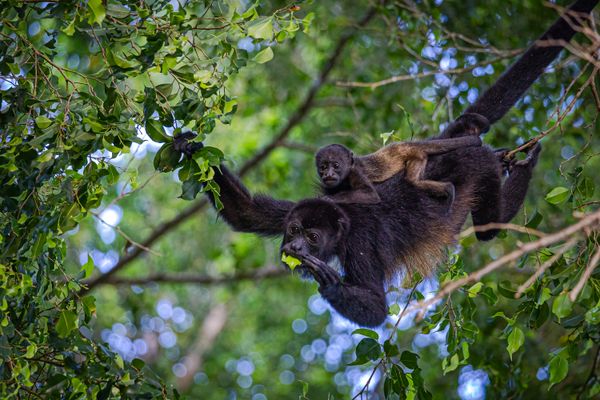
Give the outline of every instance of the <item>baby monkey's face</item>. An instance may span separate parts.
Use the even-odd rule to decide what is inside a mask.
[[[344,147],[340,145],[331,145],[323,148],[316,154],[316,163],[319,176],[324,187],[330,189],[339,186],[348,175],[353,162],[352,153]]]

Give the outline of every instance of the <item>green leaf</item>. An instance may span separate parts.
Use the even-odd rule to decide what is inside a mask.
[[[445,374],[454,370],[458,367],[459,363],[459,359],[458,354],[453,354],[450,358],[448,362],[448,358],[445,358],[442,363],[443,372],[445,376]]]
[[[274,55],[272,50],[271,47],[266,47],[266,48],[259,52],[253,57],[254,61],[260,64],[266,63],[272,59]]]
[[[588,310],[585,315],[585,319],[588,324],[595,325],[600,324],[600,303],[594,307]]]
[[[418,362],[417,362],[419,357],[418,355],[409,351],[403,351],[401,355],[400,360],[406,367],[410,369],[414,369],[418,368]]]
[[[173,149],[172,143],[167,143],[161,147],[154,157],[153,164],[156,170],[163,172],[171,171],[175,169],[181,157],[181,154]]]
[[[96,400],[105,400],[109,398],[113,386],[113,382],[111,381],[109,381],[105,386],[98,394],[96,398]]]
[[[145,366],[145,362],[142,359],[136,358],[131,361],[132,366],[137,369],[141,369]]]
[[[302,262],[298,259],[292,256],[287,255],[286,253],[282,252],[281,260],[293,271],[296,267],[302,264]]]
[[[84,274],[83,279],[86,279],[90,277],[94,270],[95,265],[94,264],[92,257],[88,254],[88,258],[86,263],[82,266],[81,271],[85,273]]]
[[[89,24],[97,23],[101,25],[106,15],[106,11],[103,4],[102,5],[102,0],[89,0],[88,2],[89,14],[88,20]]]
[[[90,316],[94,314],[96,311],[96,306],[95,301],[96,301],[95,297],[89,295],[81,298],[81,301],[83,305],[85,313]]]
[[[157,120],[152,119],[148,119],[145,126],[147,135],[154,141],[160,143],[168,142],[173,139],[165,133],[162,124]]]
[[[190,179],[183,182],[182,187],[182,192],[179,197],[185,200],[191,200],[195,199],[197,195],[203,188],[204,184],[196,179]]]
[[[567,293],[563,293],[554,299],[552,307],[552,313],[561,319],[571,314],[572,310],[572,303],[569,298]]]
[[[37,346],[33,343],[31,343],[31,344],[27,346],[27,350],[24,356],[26,358],[32,358],[35,354],[37,350]]]
[[[68,36],[72,36],[75,32],[75,23],[77,18],[75,18],[61,31],[64,33]]]
[[[536,302],[537,305],[540,305],[544,303],[552,297],[550,289],[546,287],[544,287],[540,293],[537,301]]]
[[[383,345],[384,351],[387,357],[393,357],[398,355],[399,351],[398,346],[390,342],[390,340],[386,340]]]
[[[37,125],[39,128],[44,129],[50,126],[51,125],[53,121],[48,118],[44,116],[38,116],[35,120],[36,125]]]
[[[479,292],[483,286],[483,283],[481,282],[477,282],[468,289],[468,296],[472,298],[476,297]]]
[[[66,338],[77,326],[78,321],[77,316],[73,311],[64,310],[60,312],[58,321],[56,325],[56,330],[61,338]]]
[[[508,341],[507,351],[508,351],[510,359],[512,360],[512,355],[523,345],[524,341],[524,334],[521,329],[517,327],[513,327],[512,331],[508,337],[507,341]]]
[[[271,40],[273,37],[273,17],[260,17],[248,24],[248,35],[254,38],[259,39]]]
[[[562,203],[567,200],[570,194],[570,190],[564,187],[557,187],[553,189],[546,195],[545,200],[549,203],[557,205],[558,204]]]
[[[535,213],[529,220],[526,224],[525,226],[529,228],[537,228],[543,219],[543,215],[536,211]]]
[[[360,328],[353,331],[352,334],[360,334],[378,341],[379,337],[378,333],[372,330],[363,328]]]
[[[360,341],[356,348],[356,354],[358,359],[366,358],[370,360],[375,360],[379,358],[381,354],[381,347],[377,341],[371,338],[365,338]]]
[[[560,382],[567,376],[568,372],[568,361],[562,355],[558,355],[551,360],[549,364],[549,381],[551,384],[549,387],[549,389],[555,384]]]

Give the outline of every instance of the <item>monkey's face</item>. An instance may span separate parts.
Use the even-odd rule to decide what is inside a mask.
[[[300,220],[294,219],[288,223],[282,244],[281,249],[286,254],[301,258],[306,255],[312,255],[318,258],[326,257],[331,250],[333,239],[329,230],[322,227],[305,227]]]
[[[338,244],[343,241],[349,228],[349,219],[334,203],[318,199],[310,199],[302,202],[292,210],[286,219],[285,231],[280,251],[300,259],[304,256],[311,255],[323,261],[327,262],[336,255]]]
[[[330,145],[319,151],[316,156],[316,161],[318,173],[321,181],[324,187],[330,189],[338,187],[347,177],[353,164],[353,154],[347,149],[340,145]]]

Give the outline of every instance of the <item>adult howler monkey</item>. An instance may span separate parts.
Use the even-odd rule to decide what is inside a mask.
[[[540,149],[539,144],[531,148],[525,160],[512,163],[506,181],[501,185],[502,164],[494,151],[486,147],[461,148],[442,155],[430,157],[426,169],[426,179],[449,182],[456,188],[456,198],[448,214],[445,207],[399,175],[374,186],[381,200],[379,204],[339,204],[324,198],[307,199],[297,202],[274,199],[268,196],[252,195],[239,180],[224,165],[215,174],[215,181],[220,186],[221,216],[236,230],[264,235],[284,235],[281,250],[302,259],[300,270],[314,277],[319,284],[319,292],[341,315],[363,326],[375,326],[384,322],[387,315],[384,282],[403,265],[426,274],[431,270],[433,263],[460,230],[470,211],[475,223],[506,222],[514,216],[522,204]],[[491,122],[496,121],[509,109],[558,53],[560,48],[538,48],[535,44],[467,111],[483,115]],[[542,38],[569,40],[575,31],[561,18]],[[598,0],[578,0],[570,10],[589,13]],[[460,136],[466,134],[459,129],[446,129],[441,137]],[[338,272],[326,263],[338,258],[344,273]],[[479,232],[478,237],[483,240],[493,237],[496,232]],[[209,199],[214,203],[213,194],[207,193]]]

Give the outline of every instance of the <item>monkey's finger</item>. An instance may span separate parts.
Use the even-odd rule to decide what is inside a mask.
[[[337,272],[327,266],[327,267],[322,270],[323,271],[323,275],[326,280],[328,285],[333,285],[338,283],[339,282],[339,278]]]
[[[323,276],[320,269],[309,269],[309,271],[312,275],[319,285],[320,286],[325,286],[328,284],[327,283]]]

